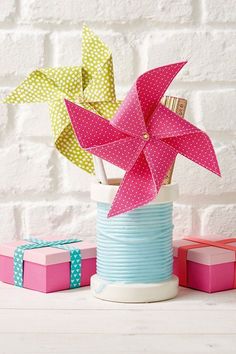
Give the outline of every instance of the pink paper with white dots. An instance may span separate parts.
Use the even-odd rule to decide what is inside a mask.
[[[220,171],[212,144],[207,134],[183,119],[162,105],[160,101],[172,80],[187,62],[182,62],[151,70],[139,77],[133,86],[114,117],[110,122],[103,118],[71,102],[66,100],[66,104],[73,128],[81,147],[95,155],[125,170],[125,175],[109,211],[108,218],[131,210],[146,204],[155,198],[170,167],[179,153],[216,174],[220,176]]]

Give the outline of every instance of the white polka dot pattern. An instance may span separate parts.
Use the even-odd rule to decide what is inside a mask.
[[[114,117],[111,121],[111,123],[113,126],[129,135],[134,136],[140,137],[140,132],[143,132],[143,135],[146,131],[146,126],[145,122],[143,118],[143,113],[140,104],[139,98],[137,93],[136,83],[129,92],[125,99],[125,104],[122,104]]]
[[[127,138],[118,140],[108,144],[104,145],[98,146],[88,149],[88,151],[95,155],[100,157],[117,166],[124,170],[129,171],[133,166],[145,145],[145,141],[140,142],[140,138],[129,137]]]
[[[152,175],[156,185],[156,191],[158,192],[161,186],[166,175],[166,170],[167,172],[174,161],[177,155],[177,151],[169,146],[159,139],[154,136],[148,145],[147,143],[144,150],[144,154],[152,172]]]
[[[73,103],[65,99],[65,109],[67,108],[72,125],[74,129],[76,135],[82,148],[87,149],[97,146],[107,144],[116,140],[124,139],[128,137],[128,135],[124,133],[119,131],[111,125],[109,121],[88,110]]]
[[[132,169],[126,173],[119,188],[114,200],[111,208],[108,214],[108,218],[131,210],[141,206],[151,201],[156,195],[156,188],[153,182],[152,174],[145,157],[143,151],[138,158]]]
[[[94,154],[124,169],[126,173],[113,202],[108,215],[110,217],[126,212],[143,205],[155,198],[162,184],[167,172],[179,153],[220,176],[220,171],[212,144],[208,136],[203,132],[161,104],[160,100],[172,79],[184,64],[180,63],[152,70],[143,75],[137,81],[120,107],[113,120],[109,122],[96,114],[90,112],[66,100],[67,109],[77,138],[82,147]],[[149,83],[151,88],[155,87],[155,93],[148,91]],[[154,100],[156,96],[156,104],[154,108]]]
[[[41,69],[33,71],[4,101],[7,103],[24,103],[49,102],[52,129],[56,148],[66,157],[72,162],[89,173],[93,173],[94,169],[92,157],[90,153],[81,149],[75,137],[64,103],[64,99],[68,99],[72,101],[80,104],[89,110],[97,113],[108,119],[112,118],[117,110],[121,102],[116,100],[114,84],[112,60],[111,52],[105,44],[86,26],[84,26],[82,40],[82,66],[53,68]]]
[[[151,70],[144,74],[139,77],[136,83],[138,95],[142,109],[145,121],[147,122],[147,120],[151,115],[156,108],[158,102],[159,102],[174,78],[182,68],[187,62],[182,62],[168,65]]]

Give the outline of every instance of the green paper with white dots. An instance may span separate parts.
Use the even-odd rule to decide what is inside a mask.
[[[82,66],[52,68],[40,69],[34,71],[11,93],[4,100],[5,103],[31,103],[48,102],[50,113],[52,129],[56,148],[68,159],[82,169],[89,173],[94,174],[94,166],[91,154],[81,149],[75,137],[71,123],[63,99],[67,99],[80,105],[108,119],[112,118],[120,105],[121,101],[116,100],[115,91],[112,58],[111,53],[109,49],[87,26],[83,26],[82,43]]]

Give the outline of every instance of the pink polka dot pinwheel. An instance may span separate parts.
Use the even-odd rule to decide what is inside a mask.
[[[216,174],[220,176],[220,171],[212,144],[207,134],[183,119],[162,105],[160,101],[171,82],[186,62],[180,62],[150,70],[139,77],[129,92],[113,119],[109,121],[71,102],[66,100],[66,104],[73,128],[81,147],[87,151],[125,170],[126,172],[110,209],[108,217],[114,216],[131,210],[150,202],[155,198],[170,167],[179,153]]]

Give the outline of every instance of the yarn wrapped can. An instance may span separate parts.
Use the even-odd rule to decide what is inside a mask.
[[[92,277],[91,282],[91,288],[94,296],[104,300],[120,302],[149,302],[160,301],[172,298],[176,296],[178,291],[178,278],[173,275],[173,262],[172,239],[173,223],[172,210],[173,202],[178,196],[178,188],[177,184],[163,185],[156,199],[147,205],[134,210],[111,218],[106,217],[118,188],[119,181],[115,180],[110,180],[108,185],[104,185],[97,183],[93,183],[91,191],[91,199],[97,202],[97,274]]]

